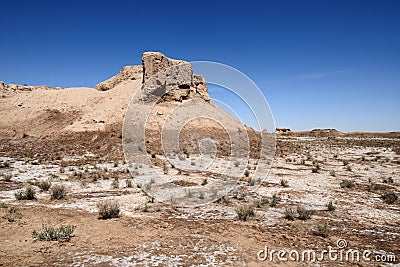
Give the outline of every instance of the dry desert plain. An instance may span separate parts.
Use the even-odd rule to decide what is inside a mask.
[[[147,77],[142,71],[156,73],[161,69],[182,62],[171,60],[159,53],[144,53],[143,66],[128,66],[115,76],[93,88],[58,88],[0,85],[0,265],[5,266],[388,266],[400,263],[400,133],[344,133],[333,130],[317,130],[305,132],[277,131],[275,156],[268,175],[262,182],[252,177],[260,159],[251,153],[245,166],[246,170],[235,189],[216,201],[197,207],[180,207],[155,201],[134,180],[130,170],[136,170],[135,175],[141,176],[141,165],[128,162],[124,157],[122,142],[122,123],[129,101]],[[214,175],[182,171],[167,162],[160,148],[158,127],[174,106],[194,98],[210,103],[205,85],[199,81],[169,94],[159,102],[149,121],[147,152],[156,169],[177,185],[200,187],[212,182]],[[213,172],[218,173],[227,160],[226,153],[230,145],[224,143],[224,133],[215,125],[201,121],[201,127],[196,128],[196,123],[184,131],[182,145],[189,145],[193,135],[219,138],[221,152],[216,157]],[[358,262],[346,258],[331,260],[327,258],[310,262],[301,260],[302,250],[313,250],[318,254],[329,247],[337,248],[338,239],[347,243],[343,250],[371,251],[370,262],[361,258]],[[300,252],[300,261],[280,261],[276,252],[271,260],[260,261],[265,246],[270,250],[294,250]],[[108,214],[110,218],[100,218],[99,210],[108,200],[118,203],[117,214]],[[184,160],[194,161],[199,155],[195,147],[182,148]],[[252,149],[257,149],[258,133],[248,128]],[[65,226],[59,233],[43,233],[43,225],[56,227]],[[191,199],[203,196],[188,194]]]

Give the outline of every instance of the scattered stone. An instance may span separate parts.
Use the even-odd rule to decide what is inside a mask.
[[[291,129],[287,128],[276,128],[276,133],[282,133],[291,132]]]

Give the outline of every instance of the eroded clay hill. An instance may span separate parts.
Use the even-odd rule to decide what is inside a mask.
[[[125,66],[114,76],[98,84],[93,88],[66,88],[43,86],[30,86],[0,83],[0,136],[7,139],[36,140],[53,140],[67,142],[90,144],[95,148],[102,150],[104,154],[112,153],[122,157],[121,141],[123,120],[131,99],[149,77],[177,64],[187,64],[190,77],[189,81],[177,82],[177,87],[169,91],[158,101],[147,122],[146,129],[148,153],[162,153],[161,142],[161,128],[165,120],[174,109],[183,102],[194,99],[198,99],[210,105],[218,112],[224,112],[210,102],[207,86],[204,77],[193,74],[191,66],[184,61],[171,59],[158,52],[145,52],[142,56],[142,66]],[[183,143],[190,152],[197,151],[196,145],[190,146],[188,140],[195,140],[211,136],[218,141],[219,147],[226,155],[230,149],[229,138],[224,128],[217,123],[209,120],[197,119],[182,130]],[[247,127],[252,147],[259,147],[259,134]]]

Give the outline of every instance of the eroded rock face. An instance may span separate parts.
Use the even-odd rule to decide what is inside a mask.
[[[122,68],[118,74],[96,85],[94,88],[101,91],[105,91],[109,90],[113,88],[120,83],[129,80],[134,80],[141,79],[142,77],[142,66],[126,66]]]
[[[143,82],[145,82],[148,78],[157,73],[175,65],[183,63],[188,63],[182,60],[177,60],[171,59],[159,52],[144,52],[142,55],[143,77]]]
[[[100,91],[106,91],[111,89],[124,82],[132,80],[141,80],[144,84],[146,81],[149,92],[157,91],[154,96],[162,96],[161,101],[180,101],[197,98],[201,98],[210,102],[205,77],[193,74],[192,66],[187,61],[171,59],[159,52],[145,52],[142,56],[142,65],[138,66],[126,66],[121,69],[118,74],[96,85],[94,88]],[[0,90],[15,91],[30,91],[38,89],[63,89],[59,87],[53,88],[49,86],[31,86],[15,84],[5,84],[0,81]],[[160,74],[158,78],[153,81],[149,78],[157,74]],[[166,75],[162,73],[164,70],[172,68]],[[160,84],[169,88],[165,91]],[[173,67],[179,65],[174,73]],[[149,98],[151,93],[148,93]]]
[[[148,102],[167,101],[180,101],[189,95],[190,89],[190,85],[192,81],[192,76],[191,67],[189,63],[182,63],[167,68],[163,71],[158,72],[151,76],[143,83],[142,92],[142,101]]]
[[[171,59],[159,52],[146,52],[142,54],[143,76],[143,83],[144,83],[151,88],[162,85],[166,85],[170,88],[173,87],[163,96],[163,101],[180,101],[188,99],[199,98],[209,101],[210,99],[206,82],[204,77],[198,75],[194,75],[190,64],[187,61]],[[170,76],[159,76],[156,83],[149,78],[167,69],[173,69],[175,65],[179,65],[179,74],[175,75],[173,71],[168,71]]]
[[[199,96],[207,101],[210,101],[210,98],[208,92],[208,88],[206,84],[206,80],[203,76],[199,75],[193,75],[193,80],[192,82],[193,86],[196,90],[196,94],[201,95]]]

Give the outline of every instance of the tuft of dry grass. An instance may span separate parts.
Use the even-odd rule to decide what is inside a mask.
[[[10,182],[13,176],[12,174],[4,174],[3,176],[4,178],[2,179],[6,182]]]
[[[269,202],[268,199],[262,196],[261,197],[254,200],[254,202],[253,202],[256,208],[261,208],[263,205],[268,203]]]
[[[105,219],[114,218],[118,218],[119,216],[120,210],[120,206],[117,200],[102,200],[97,203],[97,206],[99,214],[99,219]]]
[[[326,223],[322,225],[317,225],[317,227],[314,233],[314,235],[319,236],[325,238],[327,238],[329,235],[329,228],[327,224]]]
[[[340,186],[342,188],[351,188],[355,187],[355,185],[354,181],[346,179],[345,179],[341,181]]]
[[[10,162],[6,161],[4,162],[0,162],[0,168],[10,168],[11,166]]]
[[[275,194],[274,194],[271,200],[270,205],[271,207],[275,207],[281,200],[281,198]]]
[[[381,197],[387,204],[391,204],[395,203],[398,199],[398,198],[397,194],[391,191],[387,191],[383,193]]]
[[[393,184],[394,183],[394,179],[391,177],[387,177],[389,178],[383,178],[382,181],[384,183]]]
[[[334,205],[332,201],[328,201],[330,202],[325,206],[327,207],[327,211],[335,211],[336,210],[336,206]]]
[[[314,167],[311,169],[312,173],[319,173],[319,168],[315,167]]]
[[[284,215],[285,215],[285,219],[292,221],[294,221],[296,217],[296,210],[294,208],[290,207],[286,207]]]
[[[168,174],[169,170],[169,169],[168,165],[164,163],[163,166],[163,172],[166,176]]]
[[[288,187],[288,180],[284,179],[281,179],[280,182],[281,186],[284,187]]]
[[[255,215],[253,207],[249,205],[239,205],[241,206],[237,206],[235,210],[238,216],[238,219],[242,221],[247,221],[249,218],[250,217]]]
[[[113,184],[111,184],[114,189],[118,189],[119,187],[119,182],[118,178],[115,178],[112,183]]]
[[[301,220],[306,220],[310,219],[313,213],[313,211],[305,208],[306,207],[298,206],[297,208],[298,218]]]
[[[67,193],[67,191],[64,185],[55,185],[51,187],[51,200],[61,200],[65,198]]]
[[[41,189],[43,191],[47,191],[49,190],[51,186],[51,181],[49,180],[45,180],[47,181],[38,182],[34,184]]]
[[[15,193],[15,198],[18,200],[32,200],[36,199],[36,193],[35,189],[31,186],[27,186],[24,190],[19,190],[19,191]]]

